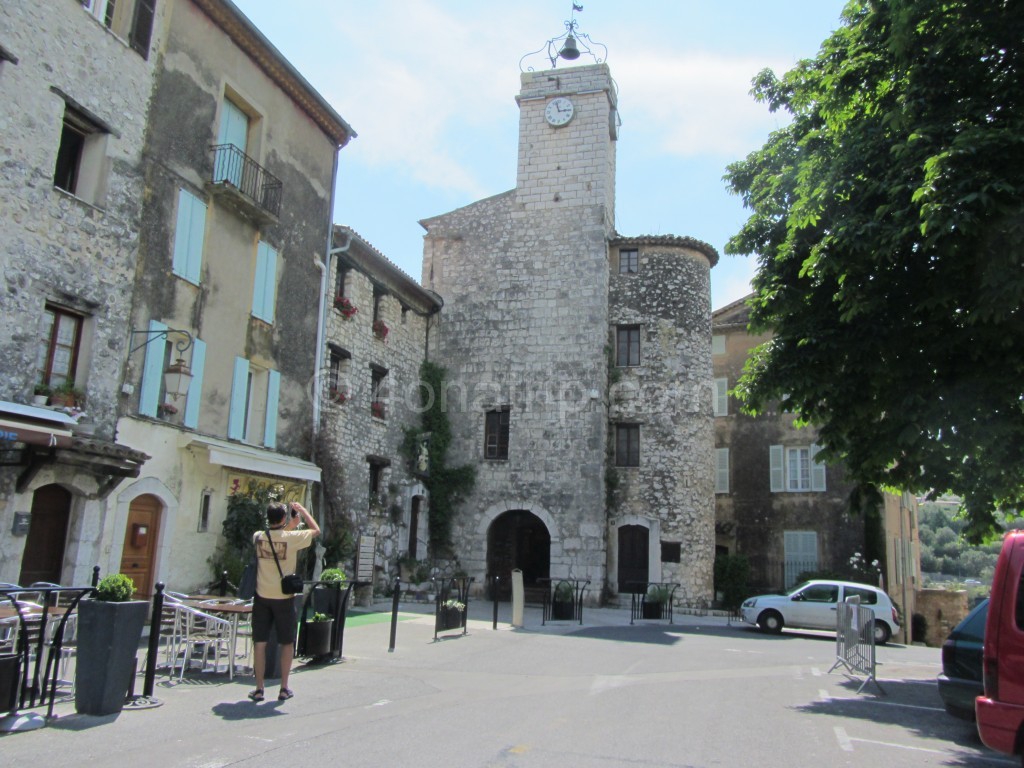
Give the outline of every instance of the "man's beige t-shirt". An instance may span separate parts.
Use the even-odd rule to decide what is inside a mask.
[[[280,562],[281,572],[279,572],[269,545],[266,532],[261,530],[254,534],[253,540],[256,551],[258,564],[256,593],[260,596],[269,599],[282,599],[294,597],[282,592],[280,586],[281,574],[288,575],[296,572],[298,550],[309,547],[315,537],[315,532],[311,530],[295,530],[271,529],[270,534]]]

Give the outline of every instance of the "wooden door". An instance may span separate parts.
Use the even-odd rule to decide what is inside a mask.
[[[129,510],[121,561],[120,572],[132,578],[136,588],[136,597],[143,599],[150,597],[152,592],[155,557],[161,510],[161,504],[157,498],[151,495],[142,495],[131,502]]]
[[[618,589],[620,593],[642,592],[646,591],[646,584],[649,580],[649,532],[647,528],[639,525],[626,525],[619,528],[618,535]]]
[[[72,496],[70,492],[57,485],[46,485],[35,491],[31,509],[29,530],[24,549],[19,584],[26,586],[39,581],[61,584],[61,580]]]

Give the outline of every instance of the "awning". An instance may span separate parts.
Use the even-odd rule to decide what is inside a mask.
[[[211,464],[229,467],[243,471],[299,480],[319,482],[321,477],[321,470],[316,464],[283,454],[212,438],[184,434],[182,447],[196,447],[206,449]]]
[[[72,434],[70,430],[60,428],[56,425],[49,425],[4,419],[0,419],[0,447],[7,448],[16,443],[35,445],[57,448],[66,448],[71,446]]]

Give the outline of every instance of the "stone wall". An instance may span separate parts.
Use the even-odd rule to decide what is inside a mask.
[[[926,624],[926,633],[924,638],[912,637],[912,642],[923,642],[930,647],[940,647],[952,630],[969,613],[967,592],[962,590],[919,589],[915,593],[916,613],[924,617]],[[911,617],[904,617],[905,622]]]

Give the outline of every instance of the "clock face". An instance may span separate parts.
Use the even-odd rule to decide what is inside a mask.
[[[557,127],[567,124],[574,117],[574,107],[573,103],[570,99],[563,97],[557,97],[548,102],[545,109],[545,118],[550,125]]]

